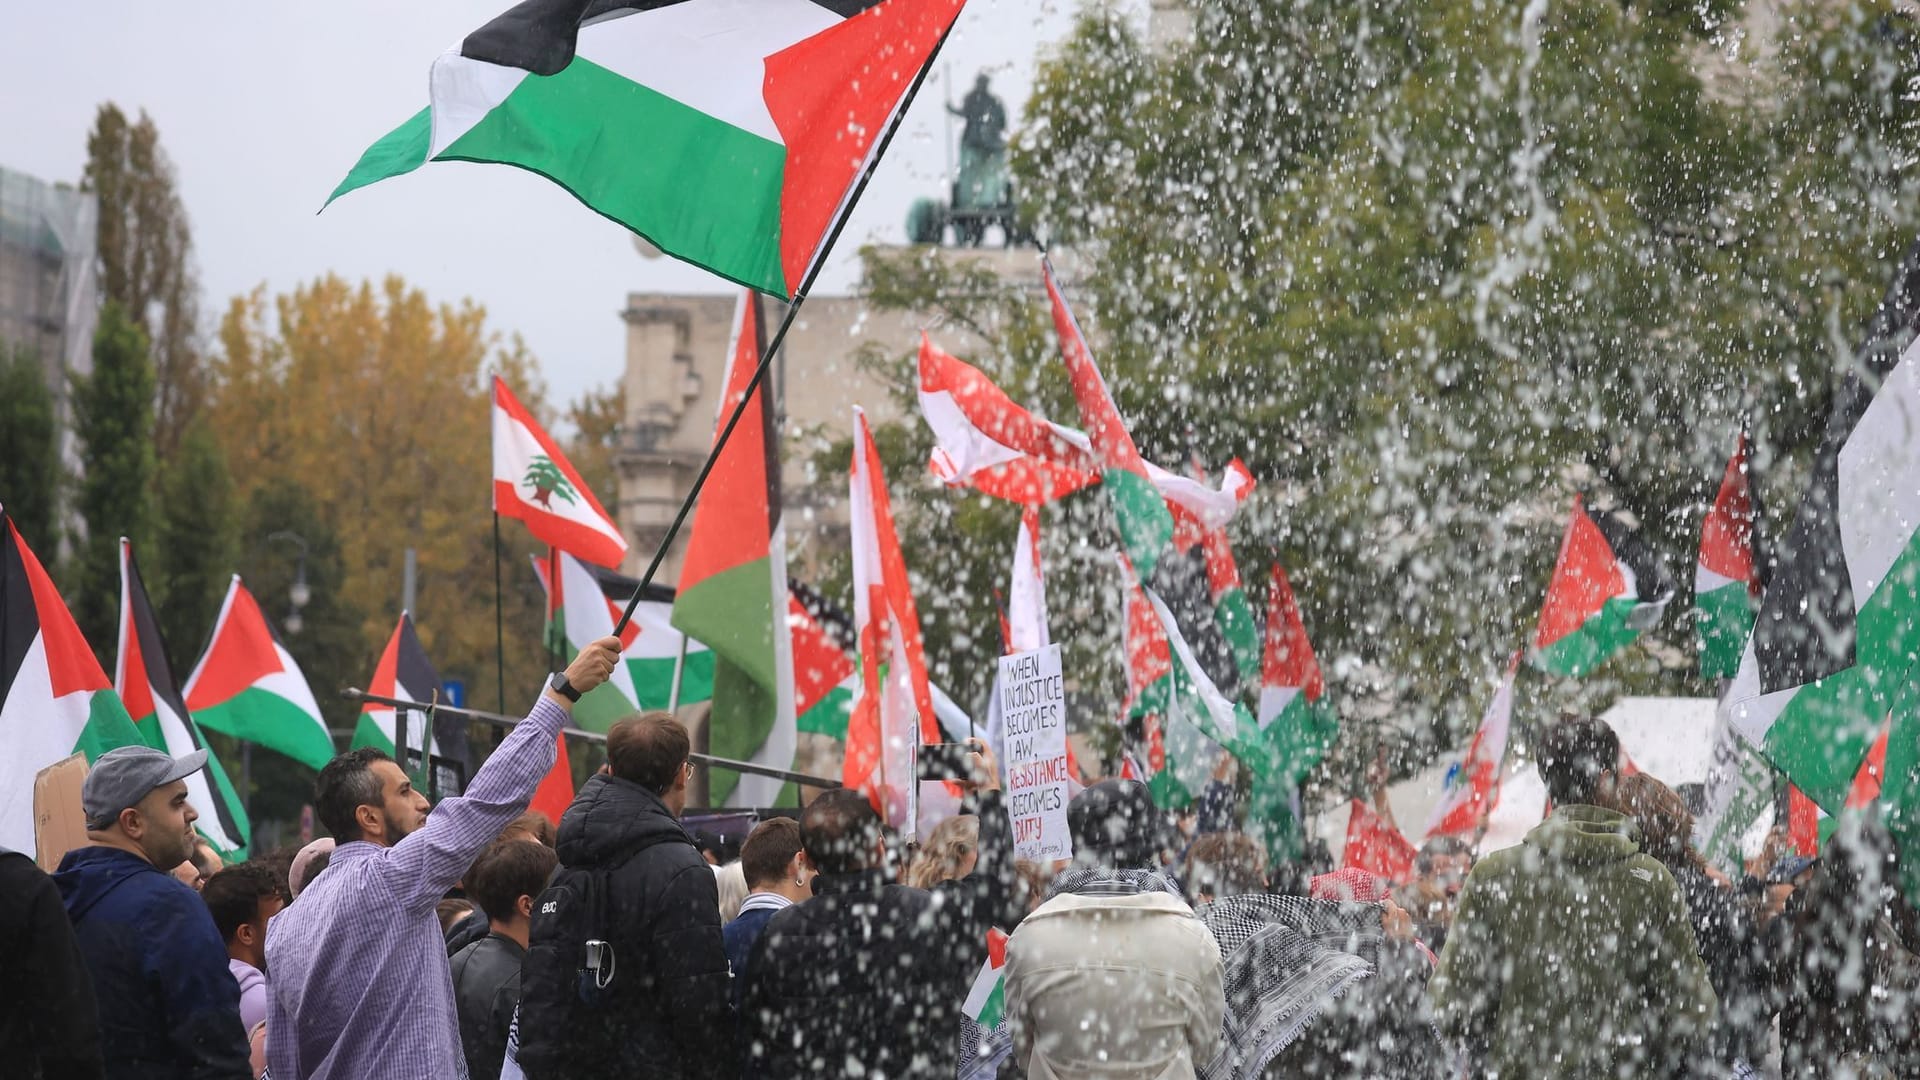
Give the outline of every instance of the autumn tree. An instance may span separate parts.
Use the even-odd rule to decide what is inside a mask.
[[[34,549],[51,554],[57,549],[56,534],[60,472],[54,401],[41,364],[31,349],[0,343],[0,504]]]
[[[161,145],[156,125],[144,111],[133,121],[112,102],[101,105],[88,139],[82,190],[95,194],[100,208],[97,238],[100,283],[104,299],[117,302],[144,331],[149,341],[156,386],[153,438],[161,459],[170,457],[203,405],[207,391],[206,374],[198,343],[199,283],[192,264],[191,228],[177,189],[175,170]]]
[[[625,420],[625,394],[623,385],[616,383],[612,389],[598,388],[588,390],[570,404],[565,415],[574,430],[568,449],[569,458],[590,489],[610,508],[618,490],[618,472],[616,462],[620,429]]]
[[[295,490],[338,545],[340,616],[357,622],[339,647],[348,652],[319,661],[351,683],[364,684],[401,608],[405,549],[417,552],[416,624],[429,654],[445,676],[466,678],[480,704],[492,705],[494,677],[493,551],[490,513],[490,373],[505,377],[528,408],[543,411],[544,392],[524,345],[487,328],[484,310],[474,303],[435,304],[399,278],[354,284],[329,275],[271,298],[263,289],[233,300],[222,322],[210,423],[228,462],[247,464],[234,473],[236,498],[250,504],[268,487]],[[540,646],[544,606],[527,560],[536,545],[510,521],[503,530],[507,660],[506,683],[512,696],[536,684],[547,663]],[[292,552],[283,545],[270,557],[257,532],[270,522],[257,519],[240,538],[241,547],[291,566]],[[338,685],[314,681],[331,721],[346,726],[353,710],[330,696]]]
[[[76,507],[86,532],[75,549],[76,570],[66,596],[86,640],[110,660],[118,619],[118,537],[127,536],[144,551],[151,532],[151,489],[155,468],[152,440],[154,381],[145,334],[118,303],[108,302],[102,309],[94,340],[91,374],[73,377],[72,399],[82,467]]]

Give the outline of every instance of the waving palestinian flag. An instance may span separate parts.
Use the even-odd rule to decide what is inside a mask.
[[[1255,723],[1243,708],[1224,697],[1205,673],[1164,602],[1142,586],[1124,555],[1116,555],[1125,591],[1125,642],[1128,695],[1124,731],[1130,748],[1160,808],[1184,808],[1202,792],[1223,748],[1239,747],[1243,735],[1251,735]]]
[[[1295,595],[1282,566],[1275,563],[1269,588],[1256,729],[1244,733],[1235,747],[1237,757],[1253,771],[1248,831],[1263,841],[1272,862],[1296,861],[1303,852],[1304,835],[1293,808],[1295,793],[1311,769],[1323,759],[1338,731],[1338,718],[1326,700],[1324,679],[1312,648]]]
[[[1497,800],[1502,769],[1511,726],[1515,678],[1520,657],[1516,654],[1489,705],[1462,761],[1447,772],[1441,797],[1429,816],[1426,832],[1429,837],[1440,835],[1472,836],[1491,812]]]
[[[208,746],[177,687],[153,611],[127,537],[120,538],[121,601],[118,650],[116,655],[115,690],[148,743],[177,758]],[[200,815],[195,827],[224,857],[245,860],[251,830],[242,802],[217,756],[209,752],[202,769],[186,777],[189,802]]]
[[[645,237],[662,250],[753,289],[788,298],[797,292],[834,225],[849,209],[854,189],[965,1],[951,0],[526,0],[471,34],[432,65],[430,105],[372,146],[330,198],[436,160],[511,164],[548,177],[593,209]]]
[[[685,639],[686,650],[678,702],[684,705],[712,699],[716,658],[704,643],[686,638],[670,622],[676,592],[663,586],[650,585],[621,636],[623,663],[605,683],[584,695],[573,709],[573,726],[603,734],[615,722],[638,711],[665,709],[673,699],[674,672]],[[639,584],[638,580],[590,565],[561,551],[550,559],[532,558],[534,569],[548,595],[549,610],[547,635],[550,645],[569,662],[590,643],[609,636]],[[553,564],[558,563],[560,587],[556,592],[551,581]]]
[[[854,654],[856,641],[851,618],[811,588],[790,579],[788,617],[792,650],[797,730],[843,740],[847,739],[848,721],[859,675]]]
[[[0,511],[5,533],[0,534],[0,742],[7,750],[0,757],[0,845],[22,852],[34,852],[33,787],[37,771],[79,752],[91,761],[112,748],[144,742],[49,577],[4,511]]]
[[[440,675],[426,654],[409,612],[403,611],[379,658],[367,691],[378,696],[433,703],[441,684]],[[430,744],[428,738],[426,713],[416,710],[408,715],[406,767],[412,770],[430,745],[432,756],[467,766],[466,721],[450,715],[436,716]],[[394,707],[368,702],[363,706],[351,745],[354,750],[369,745],[397,757],[395,742],[396,715]]]
[[[184,695],[187,707],[200,726],[275,750],[318,771],[335,756],[333,740],[308,683],[294,659],[277,640],[254,598],[235,574],[218,616],[209,645],[186,682]]]
[[[893,520],[884,474],[864,411],[854,408],[855,436],[850,481],[851,530],[856,631],[861,671],[849,721],[843,783],[866,793],[891,828],[911,831],[910,799],[916,789],[915,746],[942,741],[934,698],[927,676],[919,620]]]
[[[1577,494],[1534,636],[1531,663],[1541,670],[1567,676],[1583,676],[1633,641],[1658,620],[1675,590],[1664,566],[1635,530],[1615,514],[1592,511]]]
[[[555,442],[512,393],[503,380],[496,376],[493,381],[492,428],[493,509],[500,515],[522,520],[537,540],[600,566],[617,570],[629,547],[618,524],[609,516]]]
[[[714,435],[717,441],[727,419],[744,398],[747,407],[713,465],[693,518],[672,616],[674,627],[708,644],[715,656],[713,703],[708,725],[714,755],[780,769],[791,769],[797,745],[792,642],[787,614],[786,542],[782,512],[778,434],[767,392],[747,393],[766,341],[759,297],[748,291],[738,301]],[[783,806],[795,796],[790,784],[771,778],[721,770],[710,773],[710,796],[715,803],[735,807]]]
[[[1832,811],[1842,806],[1884,720],[1892,718],[1882,793],[1897,838],[1919,830],[1913,778],[1920,753],[1920,703],[1916,702],[1914,659],[1920,646],[1920,440],[1920,346],[1912,343],[1916,314],[1920,314],[1920,247],[1909,248],[1847,371],[1792,526],[1779,543],[1753,636],[1723,703],[1735,731],[1758,747],[1815,803]]]
[[[1761,590],[1756,557],[1757,507],[1749,477],[1751,449],[1747,434],[1742,431],[1714,502],[1705,519],[1695,579],[1695,605],[1699,612],[1700,660],[1703,677],[1731,678],[1738,669],[1740,655],[1753,628],[1754,612]]]

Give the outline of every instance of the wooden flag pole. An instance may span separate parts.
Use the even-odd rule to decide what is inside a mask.
[[[612,633],[617,636],[623,633],[695,503],[718,458],[764,379],[797,315],[878,166],[951,33],[950,23],[920,68],[892,117],[813,261],[800,286],[791,299],[777,329],[768,342],[738,404],[733,409],[649,563]]]

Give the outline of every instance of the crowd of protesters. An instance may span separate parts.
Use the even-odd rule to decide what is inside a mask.
[[[1845,819],[1816,861],[1769,846],[1737,881],[1702,860],[1685,800],[1653,777],[1621,769],[1618,739],[1601,721],[1571,715],[1544,727],[1533,744],[1553,810],[1520,844],[1475,859],[1471,840],[1438,836],[1419,851],[1410,880],[1391,884],[1358,869],[1269,864],[1265,846],[1232,826],[1231,772],[1217,772],[1196,816],[1171,817],[1141,782],[1108,779],[1080,791],[1067,808],[1074,858],[1048,867],[1016,860],[992,754],[974,743],[964,809],[909,852],[862,793],[839,788],[726,842],[697,842],[682,823],[691,769],[688,731],[664,712],[623,719],[607,733],[607,760],[557,825],[525,810],[575,698],[614,670],[617,641],[585,649],[458,795],[431,807],[392,758],[371,749],[340,755],[319,774],[314,810],[332,836],[284,857],[224,866],[196,835],[184,781],[205,757],[123,747],[98,759],[82,789],[89,841],[48,877],[22,854],[0,852],[0,1072],[10,1076],[147,1078],[596,1077],[944,1078],[1561,1077],[1920,1077],[1918,922],[1897,889],[1897,851],[1871,819]]]

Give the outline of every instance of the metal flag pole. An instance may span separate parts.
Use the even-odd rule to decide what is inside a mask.
[[[673,674],[667,711],[676,715],[679,707],[685,666],[688,649],[688,636],[682,632]]]
[[[718,458],[760,386],[820,272],[924,82],[945,45],[952,28],[950,23],[916,74],[912,84],[891,117],[873,153],[865,163],[858,180],[786,310],[777,329],[765,347],[747,387],[717,437],[689,491],[672,520],[613,631],[615,637],[623,633],[695,503]],[[502,688],[500,709],[504,710],[504,692]]]
[[[504,639],[503,630],[500,517],[496,509],[493,514],[493,558],[495,585],[497,708],[504,712]]]

